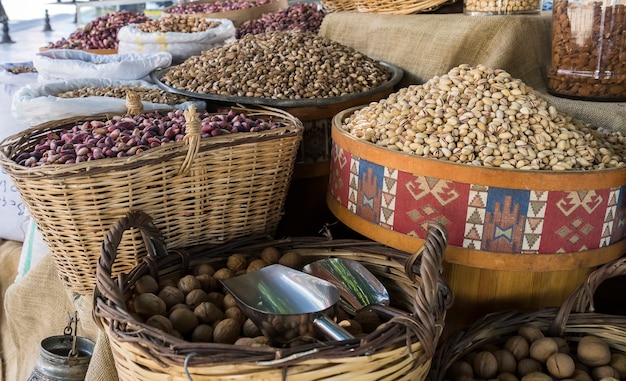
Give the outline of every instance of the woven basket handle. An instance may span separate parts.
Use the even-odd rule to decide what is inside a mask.
[[[626,258],[619,258],[599,267],[590,274],[584,283],[578,286],[560,308],[555,317],[549,330],[550,335],[563,336],[570,315],[572,311],[579,313],[590,312],[595,312],[594,301],[594,295],[600,284],[606,280],[612,278],[619,276],[626,275]]]
[[[101,253],[97,264],[96,295],[100,293],[112,302],[119,306],[124,306],[126,302],[124,297],[112,276],[112,269],[116,259],[118,247],[123,237],[124,232],[132,228],[139,229],[148,253],[149,257],[154,258],[167,255],[167,250],[165,246],[165,241],[159,229],[154,225],[150,216],[143,212],[139,211],[128,211],[125,216],[119,219],[109,230],[101,246]]]
[[[421,281],[414,302],[414,307],[418,320],[422,323],[419,327],[417,333],[428,358],[433,358],[436,346],[444,328],[445,311],[452,305],[453,296],[442,276],[442,268],[443,258],[447,244],[447,232],[444,226],[435,222],[429,222],[424,243],[420,249],[408,259],[405,265],[405,271],[410,279],[416,279],[415,270],[419,261],[419,277]]]
[[[184,161],[179,170],[179,175],[187,175],[196,156],[199,151],[202,129],[201,122],[199,121],[195,105],[191,104],[188,109],[184,111],[184,115],[186,124],[185,131],[185,135],[183,139],[184,143],[189,146],[189,148],[185,157]]]

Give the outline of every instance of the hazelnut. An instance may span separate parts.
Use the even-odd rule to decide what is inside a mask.
[[[155,278],[150,275],[143,275],[136,281],[135,286],[135,291],[137,294],[148,293],[152,293],[157,294],[159,290],[159,285],[155,279]]]
[[[231,318],[225,318],[216,325],[213,332],[213,339],[215,343],[234,344],[240,335],[241,327],[237,321]]]
[[[626,354],[620,353],[612,353],[610,364],[615,370],[619,373],[620,379],[626,379]]]
[[[446,375],[448,379],[455,380],[465,376],[469,378],[474,378],[474,371],[472,366],[469,362],[462,360],[458,360],[451,365],[446,371]]]
[[[239,271],[244,270],[246,269],[248,265],[248,261],[246,257],[242,254],[238,253],[230,255],[227,259],[227,268],[231,270],[236,273]]]
[[[166,305],[164,301],[156,295],[151,293],[145,293],[137,295],[134,299],[133,305],[135,313],[146,319],[154,315],[158,315],[159,314],[164,315],[166,312]]]
[[[536,371],[527,374],[521,378],[521,381],[553,381],[551,377],[548,375],[540,371]]]
[[[174,329],[181,333],[182,335],[186,335],[192,332],[198,324],[198,320],[193,311],[187,308],[177,308],[170,312],[169,318],[173,325]]]
[[[605,366],[601,366],[593,368],[591,372],[591,375],[594,380],[599,380],[607,378],[611,378],[618,379],[619,375],[617,371],[609,365],[603,365]]]
[[[262,250],[260,257],[265,263],[270,264],[274,264],[278,263],[281,256],[281,255],[278,249],[274,247],[267,247]]]
[[[542,364],[538,361],[529,357],[521,359],[518,363],[517,372],[520,377],[523,377],[527,375],[532,373],[541,372],[543,368]]]
[[[193,275],[184,275],[179,281],[177,286],[185,295],[189,293],[191,291],[195,289],[200,289],[201,287],[200,281]]]
[[[515,373],[517,366],[517,362],[515,358],[512,353],[505,349],[497,349],[492,352],[495,357],[497,361],[498,367],[498,374],[503,373]]]
[[[301,269],[301,268],[303,264],[303,260],[302,256],[298,253],[294,251],[290,251],[285,253],[280,257],[280,258],[278,262],[279,264],[296,269]]]
[[[208,295],[209,301],[215,304],[216,306],[222,310],[225,310],[224,305],[224,294],[223,294],[219,292],[209,292]]]

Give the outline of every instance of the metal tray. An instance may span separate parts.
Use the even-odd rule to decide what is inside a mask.
[[[364,92],[335,97],[317,98],[291,99],[283,99],[252,97],[228,96],[213,94],[202,94],[178,89],[165,84],[160,80],[172,67],[154,70],[150,75],[151,79],[163,90],[191,97],[219,102],[262,105],[281,108],[288,108],[331,105],[349,101],[384,91],[390,89],[398,83],[402,78],[404,73],[402,69],[394,65],[384,62],[378,62],[392,71],[392,77],[386,82],[379,86]]]

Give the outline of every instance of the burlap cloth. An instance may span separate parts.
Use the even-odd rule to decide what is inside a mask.
[[[444,74],[458,64],[482,64],[507,70],[510,74],[538,90],[545,92],[545,76],[550,54],[550,17],[548,13],[532,16],[468,16],[460,14],[444,14],[399,16],[340,12],[327,15],[322,25],[320,34],[352,47],[374,58],[400,66],[406,73],[401,85],[424,82],[434,76]],[[99,332],[92,319],[92,300],[87,297],[78,297],[64,289],[58,277],[51,257],[47,256],[17,284],[12,284],[15,271],[0,280],[3,291],[8,286],[4,302],[4,313],[2,317],[2,340],[4,363],[4,376],[7,381],[25,380],[31,372],[39,355],[39,343],[45,337],[61,334],[67,322],[67,312],[78,311],[80,320],[79,334],[97,342],[86,380],[117,380],[113,360],[106,337]],[[608,128],[626,129],[626,106],[622,103],[580,102],[554,97],[545,94],[546,98],[561,110],[585,121]],[[0,253],[0,259],[3,264],[19,260],[19,247],[9,243],[0,247],[1,251],[14,253]]]
[[[561,111],[599,127],[626,130],[626,103],[575,101],[546,94],[546,73],[551,59],[551,12],[546,12],[536,15],[486,16],[470,16],[462,14],[439,14],[387,15],[352,12],[338,12],[327,15],[322,24],[320,34],[357,50],[375,59],[385,61],[405,69],[405,76],[399,85],[420,84],[436,76],[445,74],[452,68],[461,64],[483,65],[505,70],[528,85],[543,93],[544,97]]]

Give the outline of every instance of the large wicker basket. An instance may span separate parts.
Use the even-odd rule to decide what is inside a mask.
[[[425,244],[412,256],[371,241],[346,239],[334,240],[323,237],[288,238],[280,240],[250,237],[218,246],[199,246],[173,252],[166,256],[157,257],[150,255],[130,273],[111,278],[111,269],[116,262],[117,246],[124,231],[130,228],[137,228],[145,234],[148,246],[160,241],[159,232],[150,221],[150,217],[141,212],[130,212],[112,227],[103,243],[97,271],[98,276],[94,306],[94,317],[109,337],[118,375],[121,381],[183,380],[188,378],[196,380],[323,380],[424,380],[431,366],[431,360],[444,325],[445,312],[452,301],[452,297],[440,273],[442,259],[446,244],[446,234],[441,226],[433,224]],[[388,290],[394,307],[402,309],[412,315],[395,317],[365,337],[341,341],[315,341],[289,348],[261,347],[185,341],[138,321],[127,311],[126,304],[137,280],[147,273],[162,281],[169,277],[187,275],[194,265],[201,263],[222,264],[231,253],[257,253],[269,246],[282,250],[295,250],[308,261],[334,256],[353,259],[362,263],[382,281]]]
[[[356,11],[357,7],[354,1],[350,0],[321,0],[320,3],[322,4],[323,8],[326,12],[331,12],[352,11]]]
[[[442,342],[433,361],[433,366],[428,377],[429,381],[446,381],[446,373],[457,360],[463,359],[472,352],[476,352],[492,344],[500,345],[517,333],[522,325],[533,325],[541,329],[545,336],[562,338],[571,346],[576,344],[583,336],[592,335],[599,337],[605,341],[614,353],[626,354],[626,316],[594,312],[594,295],[600,284],[607,279],[626,275],[626,258],[620,258],[604,265],[592,272],[584,283],[580,285],[560,307],[549,308],[527,313],[505,310],[486,315],[464,330],[455,333]],[[617,303],[623,302],[617,299]]]
[[[97,160],[71,164],[53,164],[34,167],[21,166],[11,159],[18,153],[27,151],[49,133],[59,131],[82,120],[104,120],[105,115],[69,119],[42,124],[0,141],[0,163],[13,181],[50,249],[61,279],[68,288],[80,294],[90,294],[95,286],[97,261],[106,231],[130,209],[140,209],[150,214],[163,235],[168,248],[184,247],[205,243],[219,243],[251,234],[274,234],[283,213],[283,208],[303,130],[301,121],[282,110],[267,108],[232,108],[249,116],[283,121],[287,127],[260,132],[230,134],[201,139],[199,130],[193,137],[188,128],[185,142],[168,143],[132,156]],[[146,253],[138,231],[129,231],[119,246],[115,272],[131,270]]]
[[[433,11],[441,7],[441,6],[454,3],[457,0],[422,0],[418,1],[398,0],[353,0],[359,12],[387,14],[400,14],[404,15],[409,14],[429,12]]]

